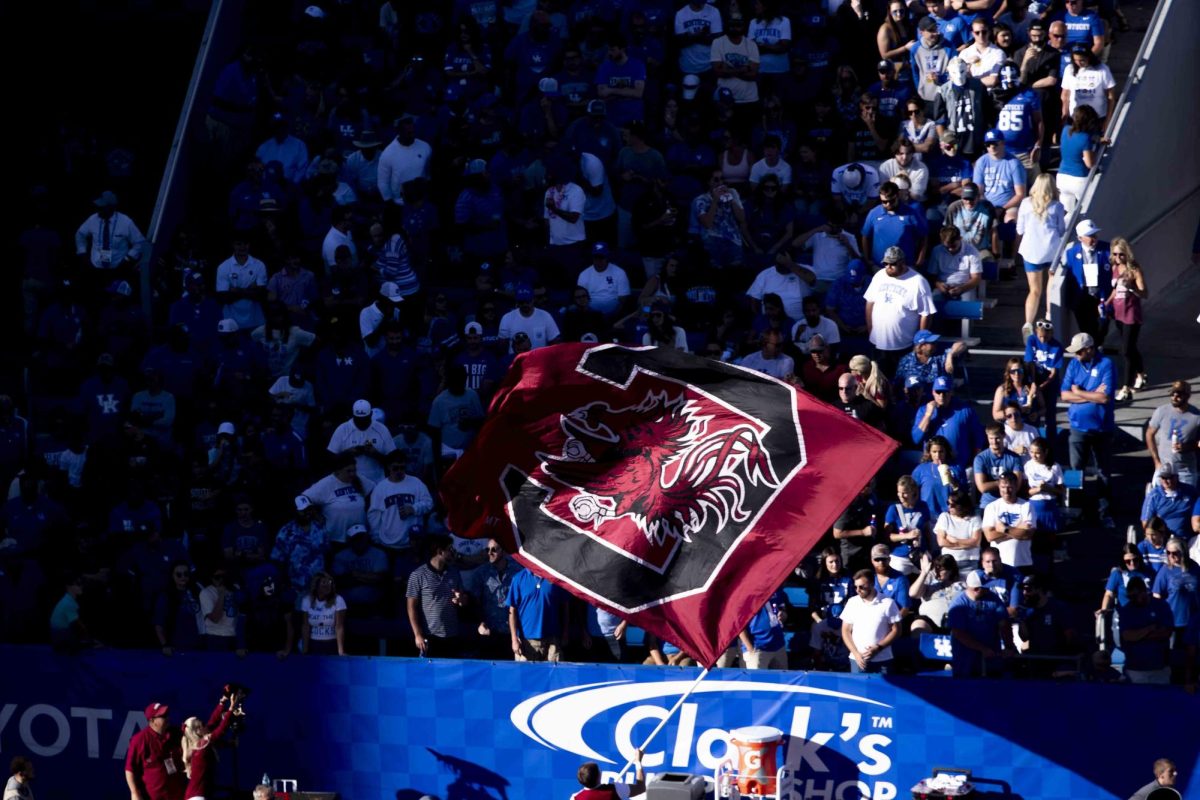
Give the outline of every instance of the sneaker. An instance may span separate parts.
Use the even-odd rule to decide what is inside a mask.
[[[1034,326],[1030,323],[1026,322],[1022,327],[1022,340],[1025,341],[1029,339],[1033,335],[1034,331]]]
[[[1148,387],[1148,379],[1147,374],[1143,373],[1136,376],[1133,386],[1133,390],[1142,390]]]
[[[1121,387],[1116,394],[1115,397],[1116,402],[1124,403],[1132,400],[1132,391],[1127,387]]]

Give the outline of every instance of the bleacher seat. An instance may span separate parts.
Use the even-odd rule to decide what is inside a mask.
[[[794,608],[808,608],[809,604],[809,595],[807,589],[801,586],[785,586],[783,589],[789,603]]]
[[[961,339],[969,347],[978,346],[979,339],[972,339],[970,335],[970,321],[982,321],[985,306],[985,302],[979,301],[950,300],[945,302],[939,313],[944,319],[961,321]]]

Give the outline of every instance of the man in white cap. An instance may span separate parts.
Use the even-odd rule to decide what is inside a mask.
[[[1064,253],[1061,267],[1064,271],[1065,284],[1064,288],[1072,308],[1078,329],[1103,342],[1108,329],[1108,318],[1101,307],[1112,291],[1112,270],[1109,243],[1098,239],[1100,229],[1092,220],[1084,218],[1076,224],[1075,231],[1077,239]]]
[[[384,349],[385,345],[383,337],[387,321],[400,321],[399,304],[404,300],[397,283],[388,281],[381,284],[376,298],[359,312],[359,320],[360,334],[368,357],[372,357]]]
[[[351,419],[339,425],[332,434],[327,450],[334,455],[348,453],[356,456],[358,474],[375,483],[385,477],[381,459],[395,448],[390,432],[383,423],[375,420],[370,402],[361,398],[353,404]]]
[[[1070,429],[1069,442],[1070,462],[1072,470],[1083,470],[1094,462],[1100,486],[1099,514],[1101,527],[1112,528],[1114,523],[1109,514],[1112,443],[1115,426],[1114,412],[1115,402],[1115,370],[1111,360],[1100,353],[1094,338],[1086,332],[1079,332],[1073,337],[1067,352],[1076,356],[1067,366],[1063,380],[1061,398],[1063,402],[1069,404],[1068,415]]]
[[[117,211],[118,199],[112,191],[104,191],[93,203],[97,210],[85,220],[75,233],[76,254],[95,270],[113,270],[120,269],[131,274],[138,264],[145,238],[130,217]],[[105,272],[104,282],[110,281],[112,273]]]
[[[888,375],[893,374],[900,359],[912,346],[913,338],[917,331],[928,329],[930,317],[936,312],[930,287],[925,278],[906,266],[904,252],[894,244],[885,251],[882,259],[884,268],[874,275],[864,296],[866,301],[866,319],[869,340],[876,349],[879,360]]]
[[[997,660],[999,656],[1010,657],[1015,654],[1012,636],[1012,626],[1005,602],[984,586],[984,582],[978,571],[971,571],[966,578],[966,589],[951,601],[946,618],[953,640],[952,668],[954,677],[978,677],[982,675],[986,664],[988,674],[996,676],[1003,665]]]
[[[852,229],[859,227],[860,217],[871,201],[878,196],[881,183],[881,179],[877,170],[870,165],[854,162],[837,167],[832,173],[830,189],[835,207],[845,214],[845,224]]]

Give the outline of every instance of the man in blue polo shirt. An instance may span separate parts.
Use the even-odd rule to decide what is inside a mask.
[[[927,439],[936,435],[944,436],[950,443],[954,457],[954,463],[966,470],[971,467],[975,454],[983,447],[985,440],[983,429],[973,408],[953,396],[953,382],[948,376],[942,375],[936,378],[933,384],[933,399],[917,409],[911,431],[912,440],[916,446],[921,447]]]
[[[1112,440],[1115,428],[1114,411],[1114,399],[1115,371],[1111,360],[1100,353],[1092,335],[1082,332],[1074,335],[1067,352],[1077,357],[1067,365],[1061,396],[1062,401],[1069,404],[1068,418],[1070,427],[1069,447],[1071,469],[1082,470],[1094,461],[1100,484],[1099,514],[1101,527],[1113,528],[1113,520],[1109,514],[1111,471]]]
[[[873,546],[871,550],[871,566],[874,576],[876,590],[881,596],[891,598],[903,612],[907,613],[911,602],[909,595],[910,581],[903,573],[891,568],[891,549],[888,544],[880,543]]]
[[[985,199],[996,208],[998,224],[1008,225],[1015,222],[1020,201],[1026,196],[1026,171],[1017,159],[1006,151],[1006,142],[1003,132],[997,128],[985,132],[984,141],[986,152],[976,160],[972,180],[981,188]],[[1001,237],[1007,240],[1012,238],[1011,232],[1001,226]]]
[[[1171,534],[1186,539],[1191,536],[1191,526],[1192,511],[1196,501],[1196,491],[1186,484],[1180,482],[1176,466],[1171,463],[1164,463],[1155,473],[1155,484],[1147,494],[1144,500],[1141,513],[1141,518],[1144,529],[1152,517],[1157,516],[1163,520]]]
[[[744,631],[739,636],[744,661],[747,669],[786,669],[788,665],[783,624],[787,618],[787,599],[782,591],[777,590],[751,620]]]
[[[1021,457],[1005,447],[1005,430],[1003,425],[994,422],[985,426],[985,435],[989,446],[975,457],[973,464],[974,483],[981,496],[980,509],[999,498],[998,484],[1001,476],[1008,472],[1013,473],[1017,478],[1019,492],[1023,473],[1023,463]]]
[[[562,638],[565,632],[567,593],[556,584],[526,569],[514,576],[508,591],[509,620],[512,650],[516,661],[541,661],[558,662],[561,654]]]
[[[890,246],[898,246],[904,253],[906,263],[920,268],[925,264],[927,252],[926,224],[923,218],[901,204],[899,189],[896,184],[889,181],[882,184],[879,191],[880,204],[869,211],[864,221],[862,229],[862,252],[876,264],[882,264],[884,254]]]

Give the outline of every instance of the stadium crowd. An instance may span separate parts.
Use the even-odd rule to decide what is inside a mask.
[[[1114,79],[1102,61],[1122,20],[1111,2],[999,0],[690,0],[532,0],[387,3],[310,5],[255,32],[217,80],[204,122],[205,149],[188,218],[141,278],[148,243],[113,191],[95,186],[93,209],[72,220],[48,217],[44,188],[31,196],[19,241],[29,393],[22,403],[0,396],[0,475],[12,484],[0,517],[0,633],[4,640],[158,648],[166,655],[200,649],[292,653],[391,653],[531,659],[640,660],[624,624],[521,568],[495,543],[454,538],[437,495],[440,477],[469,444],[515,355],[566,340],[658,345],[740,364],[795,384],[897,439],[904,449],[848,508],[792,582],[806,587],[807,606],[781,589],[727,654],[727,663],[877,671],[924,666],[916,644],[923,634],[951,632],[956,675],[1008,672],[1014,654],[1046,656],[1018,668],[1036,676],[1083,670],[1106,679],[1115,645],[1130,681],[1194,681],[1200,622],[1200,506],[1195,504],[1200,417],[1182,380],[1145,431],[1153,466],[1137,544],[1126,547],[1102,594],[1103,651],[1056,596],[1056,533],[1064,523],[1064,466],[1096,469],[1096,499],[1086,524],[1109,530],[1115,406],[1149,385],[1137,343],[1148,284],[1129,243],[1084,220],[1065,230],[1114,104]],[[1027,276],[1023,348],[983,406],[968,376],[969,342],[946,339],[1000,271]],[[1048,272],[1064,275],[1078,332],[1064,344],[1042,313]],[[648,640],[650,663],[687,663],[677,647]],[[1111,324],[1121,332],[1121,375],[1102,347]]]

